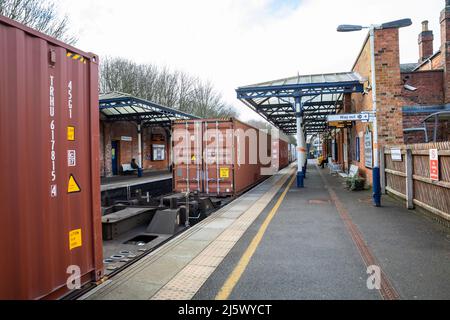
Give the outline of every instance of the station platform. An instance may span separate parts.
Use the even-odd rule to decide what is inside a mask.
[[[345,181],[338,176],[332,176],[327,169],[321,169],[310,162],[304,189],[297,189],[295,185],[295,166],[288,167],[158,249],[116,276],[108,280],[87,294],[81,299],[250,299],[275,300],[294,299],[449,299],[450,293],[450,230],[436,222],[432,217],[421,212],[404,209],[403,203],[387,196],[383,196],[383,208],[372,207],[370,191],[351,192],[345,189]],[[380,267],[380,286],[375,288],[368,285],[368,266]]]
[[[107,191],[117,189],[130,187],[138,185],[150,183],[165,180],[172,179],[172,173],[168,171],[158,172],[144,172],[142,177],[137,177],[137,174],[131,175],[125,175],[103,178],[101,180],[101,191]]]

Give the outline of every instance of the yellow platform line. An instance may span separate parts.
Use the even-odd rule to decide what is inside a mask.
[[[236,285],[239,281],[242,275],[245,271],[250,261],[261,241],[267,229],[273,218],[277,212],[287,193],[297,177],[294,174],[280,197],[262,224],[257,233],[254,237],[236,266],[216,296],[214,300],[227,300]]]

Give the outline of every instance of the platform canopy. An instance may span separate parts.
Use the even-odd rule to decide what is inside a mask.
[[[99,106],[101,113],[105,116],[107,120],[116,121],[133,121],[147,126],[154,125],[168,125],[174,120],[185,120],[198,118],[196,116],[168,107],[127,94],[118,92],[110,92],[112,93],[101,94],[99,98]]]
[[[326,120],[328,115],[337,113],[343,108],[343,96],[345,93],[364,92],[363,84],[365,81],[358,73],[352,72],[338,73],[308,75],[304,75],[261,83],[253,85],[240,87],[236,90],[238,98],[268,121],[283,131],[287,134],[294,134],[296,131],[296,126],[295,99],[302,99],[304,128],[306,134],[311,134],[323,132],[327,129],[327,124]]]

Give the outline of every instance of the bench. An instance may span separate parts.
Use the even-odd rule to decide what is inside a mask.
[[[342,172],[342,165],[340,164],[334,163],[331,157],[329,157],[328,160],[328,168],[329,168],[331,173],[337,173]]]
[[[359,172],[359,167],[351,164],[350,169],[348,174],[344,173],[339,173],[340,176],[344,178],[353,178],[357,176],[358,176]]]
[[[130,173],[133,174],[135,172],[137,172],[137,169],[133,169],[131,166],[131,164],[121,164],[122,170],[123,173],[126,174]]]

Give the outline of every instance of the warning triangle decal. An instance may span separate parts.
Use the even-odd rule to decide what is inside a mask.
[[[68,185],[68,193],[76,193],[81,191],[81,189],[75,179],[73,175],[70,175]]]

